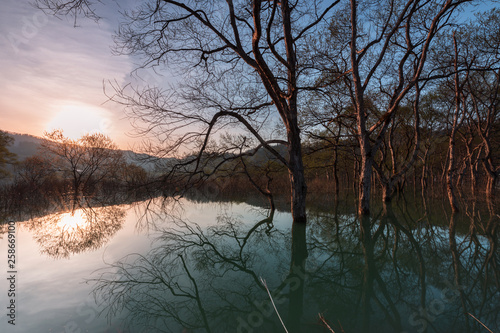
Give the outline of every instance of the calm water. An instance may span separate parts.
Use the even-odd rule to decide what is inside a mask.
[[[72,209],[66,209],[16,223],[16,326],[8,325],[9,281],[3,277],[0,286],[0,299],[4,313],[0,323],[1,332],[285,332],[280,317],[289,332],[328,332],[324,322],[337,332],[488,332],[472,315],[496,333],[500,327],[500,304],[498,232],[499,216],[492,206],[468,203],[461,214],[449,215],[440,202],[410,203],[401,200],[392,204],[392,209],[377,209],[370,220],[359,221],[353,214],[355,203],[347,200],[310,207],[308,227],[292,226],[290,214],[277,211],[269,217],[269,210],[243,203],[196,202],[188,200],[154,199],[130,204],[103,206],[86,203]],[[3,225],[0,243],[2,275],[7,277],[7,225]]]

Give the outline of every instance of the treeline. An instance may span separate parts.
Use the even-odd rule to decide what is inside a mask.
[[[331,21],[322,35],[310,39],[306,59],[311,61],[308,84],[300,100],[300,123],[304,172],[310,194],[332,183],[335,192],[342,188],[353,188],[358,194],[360,215],[369,212],[370,193],[379,190],[382,201],[390,201],[394,194],[410,185],[423,189],[444,190],[453,211],[458,211],[457,191],[462,190],[477,194],[484,193],[490,198],[494,197],[500,173],[500,11],[495,8],[467,22],[449,14],[442,16],[448,5],[459,6],[451,3],[445,4],[440,12],[386,6],[377,4],[363,6],[351,0],[350,8],[336,11],[337,18]],[[233,161],[233,155],[226,155],[230,151],[250,162],[254,160],[255,150],[247,150],[254,146],[266,148],[261,139],[251,141],[245,135],[222,137],[217,147],[203,148],[202,156],[227,156],[226,160]],[[286,165],[290,162],[290,145],[284,142],[289,148],[282,162],[274,149],[268,149],[271,160]],[[257,164],[253,175],[260,180],[261,189],[266,187],[266,168]],[[236,169],[243,173],[250,169],[241,162]],[[278,169],[294,178],[289,168]],[[415,27],[419,25],[426,28],[420,30]]]
[[[300,0],[293,1],[228,1],[215,6],[209,1],[180,2],[163,0],[157,8],[141,6],[122,18],[125,29],[118,29],[115,48],[127,55],[137,56],[143,67],[158,66],[179,75],[172,87],[110,83],[113,92],[109,98],[123,107],[141,137],[147,140],[150,156],[176,157],[164,164],[156,183],[169,193],[181,193],[192,187],[200,187],[208,180],[222,188],[252,187],[272,201],[273,192],[289,190],[293,222],[306,223],[306,195],[333,182],[336,192],[342,185],[356,188],[358,215],[369,215],[373,191],[381,189],[380,199],[386,202],[409,184],[426,188],[444,187],[453,212],[458,210],[457,188],[469,187],[474,192],[483,191],[492,198],[500,175],[500,158],[498,151],[500,56],[500,12],[496,7],[471,18],[470,12],[478,2],[465,0],[397,1],[340,1]],[[38,6],[59,15],[79,14],[97,20],[97,8],[86,2],[75,4],[63,0],[56,3],[38,0]],[[93,181],[81,185],[78,175],[70,171],[68,175],[75,189],[88,190]],[[97,180],[99,173],[86,172]]]
[[[15,161],[15,155],[9,152],[10,163],[13,167],[13,173],[4,168],[7,163],[3,163],[4,182],[0,189],[1,205],[2,210],[11,212],[27,205],[35,206],[40,205],[50,206],[51,202],[68,199],[74,199],[81,196],[105,198],[109,201],[120,202],[131,196],[140,197],[150,190],[147,186],[151,179],[145,169],[138,165],[127,162],[122,151],[105,135],[97,133],[84,135],[78,140],[70,139],[64,136],[61,130],[46,133],[37,154],[26,158],[21,161]],[[5,148],[12,144],[13,140],[5,139]],[[9,138],[8,133],[2,132],[2,137]]]

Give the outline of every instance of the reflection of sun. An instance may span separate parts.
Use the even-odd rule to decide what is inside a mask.
[[[85,227],[87,222],[84,215],[81,210],[77,210],[72,213],[67,213],[61,214],[61,217],[57,224],[61,229],[68,231],[74,230],[78,228],[83,228]]]
[[[34,231],[34,236],[36,241],[41,247],[42,252],[54,258],[68,258],[70,255],[89,250],[96,250],[108,241],[122,226],[126,214],[124,209],[116,206],[91,208],[89,205],[84,208],[77,203],[72,203],[63,211],[37,218],[32,219],[28,225],[29,230]],[[77,210],[76,207],[82,207]]]
[[[100,132],[107,135],[109,119],[106,117],[107,111],[104,109],[81,103],[74,103],[73,102],[56,105],[52,108],[57,112],[54,117],[50,120],[45,129],[50,132],[52,130],[59,129],[63,130],[65,136],[75,140],[88,133]]]

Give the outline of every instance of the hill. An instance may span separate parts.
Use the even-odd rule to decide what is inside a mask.
[[[8,147],[9,151],[17,155],[18,161],[21,161],[33,155],[37,154],[42,139],[38,137],[26,134],[20,134],[8,132],[9,135],[14,138],[14,143]]]
[[[29,157],[36,155],[39,151],[40,146],[43,140],[42,138],[35,136],[27,134],[21,134],[17,133],[7,132],[10,136],[14,138],[14,143],[8,147],[9,151],[17,155],[18,161],[22,161]],[[135,164],[141,166],[148,171],[153,171],[155,166],[154,162],[155,158],[149,155],[136,153],[130,150],[121,150],[124,154],[127,163]]]
[[[39,151],[43,139],[32,135],[8,132],[14,139],[14,143],[9,147],[9,151],[17,155],[18,161],[22,161],[29,157],[36,155]],[[129,150],[120,150],[123,152],[126,162],[130,164],[134,164],[143,167],[146,171],[151,172],[157,170],[156,165],[161,165],[161,168],[166,168],[180,161],[174,158],[165,158],[159,159],[147,154],[139,153]],[[255,165],[264,164],[269,160],[274,160],[275,156],[262,147],[256,151],[251,151],[250,162]],[[281,145],[272,145],[282,156],[287,157],[287,150],[285,146]],[[220,162],[220,159],[216,159],[210,163],[214,166]],[[185,158],[186,160],[195,158],[195,154]],[[225,158],[229,158],[231,156],[225,156]]]

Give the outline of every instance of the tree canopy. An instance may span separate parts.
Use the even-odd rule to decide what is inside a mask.
[[[10,152],[8,147],[14,143],[14,139],[7,133],[3,131],[0,131],[0,179],[7,177],[11,173],[5,167],[10,164],[10,165],[14,164],[17,160],[16,154]]]

